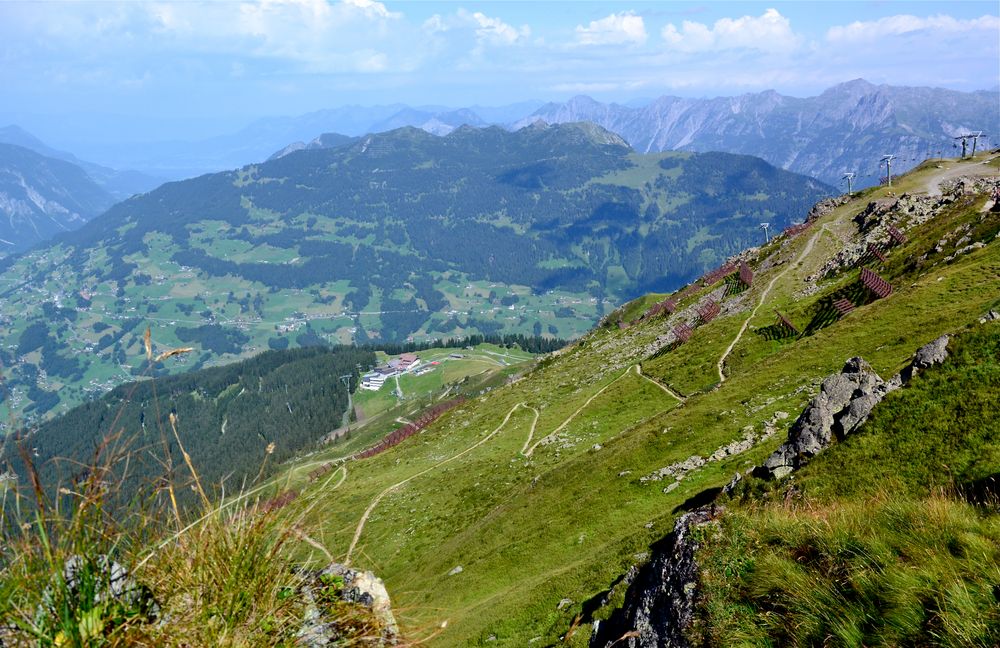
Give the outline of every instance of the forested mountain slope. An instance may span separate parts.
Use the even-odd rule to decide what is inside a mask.
[[[657,554],[679,515],[713,499],[734,477],[762,464],[784,442],[790,427],[827,378],[856,355],[885,379],[909,365],[915,350],[945,333],[955,334],[952,360],[888,395],[870,424],[802,473],[807,495],[817,494],[826,508],[816,509],[789,481],[778,482],[773,510],[757,511],[751,486],[745,510],[721,526],[744,534],[717,537],[705,566],[738,578],[707,588],[697,610],[708,645],[740,641],[809,643],[834,635],[846,642],[897,641],[922,645],[995,644],[994,590],[998,561],[997,511],[961,494],[997,469],[989,465],[999,446],[988,387],[996,381],[994,350],[998,324],[989,313],[1000,308],[1000,216],[991,199],[1000,159],[982,155],[972,162],[929,162],[894,185],[827,202],[813,212],[815,218],[672,295],[650,295],[619,308],[576,344],[546,359],[523,379],[460,405],[413,438],[369,459],[347,460],[333,450],[289,471],[275,486],[312,498],[311,521],[326,531],[317,539],[339,560],[376,572],[385,579],[405,635],[439,646],[588,645],[593,630],[613,617],[635,572],[629,571]],[[904,524],[923,524],[955,542],[937,549]],[[338,478],[310,481],[305,466],[327,462]],[[897,606],[860,598],[891,586]],[[834,511],[830,501],[844,494],[856,498],[850,510]],[[933,386],[953,382],[960,393],[934,395]],[[782,607],[782,594],[813,607]],[[638,634],[611,637],[638,646]],[[929,417],[926,435],[917,428],[923,411]],[[859,603],[838,612],[837,601]],[[851,583],[830,577],[850,573]]]
[[[442,138],[411,128],[365,137],[336,148],[299,151],[260,165],[169,184],[118,204],[80,230],[7,263],[0,279],[0,320],[10,333],[2,357],[14,410],[37,415],[84,400],[142,372],[141,333],[147,323],[164,346],[195,346],[190,365],[220,363],[264,349],[312,343],[419,340],[477,333],[514,332],[574,337],[590,328],[610,305],[649,290],[673,288],[761,238],[760,221],[770,222],[772,233],[804,217],[811,204],[830,190],[817,181],[780,170],[754,158],[724,154],[636,154],[617,136],[587,123],[518,130],[461,128]]]
[[[163,456],[189,454],[200,468],[200,475],[211,488],[238,488],[258,472],[313,446],[322,436],[339,427],[349,404],[348,388],[354,392],[359,382],[359,370],[375,366],[375,355],[371,349],[310,347],[301,349],[268,352],[239,363],[123,385],[102,398],[74,408],[67,415],[7,437],[0,447],[0,463],[14,467],[27,482],[26,466],[19,459],[19,444],[28,450],[47,487],[78,482],[98,448],[107,440],[106,459],[132,453],[122,489],[127,496],[162,476]],[[163,367],[162,362],[149,362],[150,374]]]

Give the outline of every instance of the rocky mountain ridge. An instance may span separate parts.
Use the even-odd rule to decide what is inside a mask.
[[[816,177],[834,185],[846,171],[857,173],[856,187],[876,185],[880,176],[878,162],[883,154],[895,154],[894,168],[902,173],[928,157],[952,153],[955,136],[974,131],[993,132],[1000,126],[1000,96],[995,92],[966,93],[933,88],[916,88],[875,85],[859,79],[832,87],[816,97],[799,98],[780,95],[772,90],[733,97],[698,99],[664,96],[638,108],[598,102],[582,95],[563,103],[549,103],[513,125],[516,129],[539,119],[549,123],[588,120],[622,136],[639,152],[671,150],[709,151],[714,150],[757,155],[780,167]]]
[[[17,252],[44,241],[59,233],[75,230],[112,205],[115,200],[91,179],[83,169],[63,160],[43,156],[21,146],[0,143],[0,253]]]
[[[71,163],[83,169],[90,178],[117,201],[124,200],[135,194],[146,192],[162,184],[163,180],[137,171],[114,169],[80,159],[71,153],[52,148],[30,133],[13,124],[0,128],[0,143],[16,145],[29,149],[43,156]]]

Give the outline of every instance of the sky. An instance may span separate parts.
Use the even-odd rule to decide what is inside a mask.
[[[23,2],[0,0],[0,125],[13,122],[51,139],[117,128],[121,136],[142,140],[203,137],[235,131],[258,117],[298,114],[350,104],[501,105],[527,100],[563,100],[578,94],[620,103],[667,94],[698,97],[729,95],[773,89],[794,96],[811,96],[834,84],[860,77],[875,83],[945,87],[958,90],[995,89],[1000,83],[1000,11],[994,2],[626,2],[402,2],[367,0],[284,0],[188,2]]]

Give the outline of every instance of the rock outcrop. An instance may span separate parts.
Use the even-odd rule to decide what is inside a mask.
[[[764,463],[753,470],[754,476],[766,479],[776,479],[786,476],[833,443],[835,439],[840,440],[857,430],[878,403],[890,392],[908,383],[916,373],[946,360],[949,337],[944,335],[920,348],[909,365],[888,381],[884,381],[860,356],[849,359],[840,373],[830,375],[822,383],[819,394],[813,398],[790,428],[787,440]]]
[[[693,531],[712,522],[712,511],[704,508],[683,515],[676,522],[673,531],[655,546],[652,560],[640,569],[626,592],[624,605],[608,620],[597,625],[590,641],[590,648],[679,648],[689,646],[684,634],[694,619],[698,573],[695,555],[699,546]]]
[[[345,602],[366,608],[366,614],[370,614],[374,632],[357,645],[376,647],[393,646],[398,643],[398,627],[392,612],[390,598],[382,580],[369,571],[356,570],[340,563],[332,563],[321,571],[309,573],[301,587],[302,593],[310,602],[297,645],[312,648],[340,645],[345,636],[341,627],[342,619],[329,617],[320,602],[332,595]]]

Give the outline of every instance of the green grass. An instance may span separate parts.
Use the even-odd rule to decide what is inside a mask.
[[[786,500],[787,482],[761,491],[750,483],[721,519],[721,533],[711,528],[702,529],[704,547],[700,554],[706,603],[697,633],[704,644],[807,645],[832,641],[840,645],[991,646],[1000,640],[1000,613],[994,588],[1000,585],[1000,517],[996,509],[996,495],[983,488],[1000,470],[1000,403],[995,396],[1000,388],[1000,335],[997,324],[985,324],[952,340],[946,363],[915,378],[909,386],[887,396],[860,431],[826,451],[795,474],[793,499]]]
[[[364,607],[341,600],[340,583],[314,579],[308,569],[326,565],[323,555],[293,560],[291,545],[314,532],[304,524],[304,513],[315,501],[299,497],[283,508],[269,509],[260,488],[250,488],[218,505],[208,503],[185,512],[173,505],[175,488],[182,488],[193,475],[168,474],[154,486],[137,493],[122,493],[120,484],[103,481],[131,459],[128,449],[115,438],[108,438],[86,468],[87,477],[61,490],[55,500],[7,481],[0,482],[0,615],[4,645],[87,648],[138,646],[295,646],[310,607],[337,625],[343,646],[371,645],[364,642],[382,631],[381,622]],[[314,602],[305,595],[303,587],[313,587]]]
[[[703,530],[722,539],[700,554],[710,625],[697,629],[701,645],[714,645],[973,646],[994,646],[1000,639],[1000,611],[993,591],[1000,579],[1000,518],[965,503],[941,497],[913,500],[892,493],[880,498],[791,511],[778,507],[747,513],[725,515],[719,531]]]

